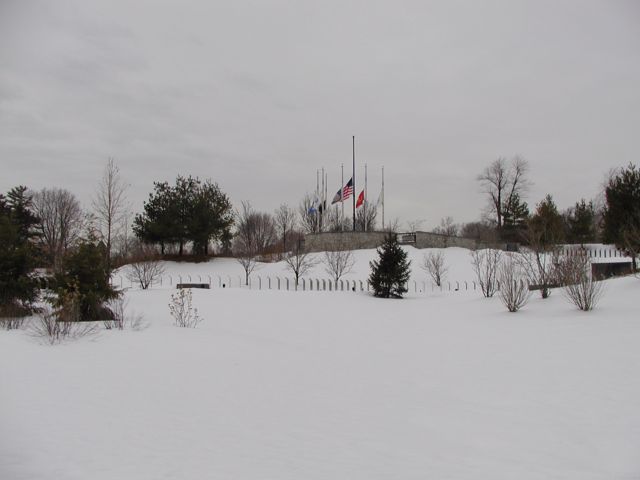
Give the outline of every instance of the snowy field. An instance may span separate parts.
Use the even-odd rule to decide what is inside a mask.
[[[194,330],[173,327],[167,306],[172,290],[166,287],[146,291],[128,290],[129,308],[145,315],[149,327],[140,331],[103,331],[97,336],[53,346],[42,345],[23,331],[0,331],[0,480],[172,479],[603,479],[640,479],[640,351],[639,278],[608,280],[605,295],[594,313],[579,312],[556,290],[547,301],[534,296],[521,312],[508,314],[498,298],[483,299],[477,291],[429,292],[402,300],[375,299],[364,292],[289,292],[233,288],[193,291],[194,303],[205,320]],[[217,260],[206,265],[169,264],[167,274],[197,274],[194,269],[234,276],[242,272],[236,263]],[[472,280],[467,250],[447,249],[452,279]],[[367,278],[369,252],[360,252],[353,278]],[[274,275],[283,268],[275,263],[261,269]],[[414,251],[414,271],[425,280],[417,265],[422,252]]]

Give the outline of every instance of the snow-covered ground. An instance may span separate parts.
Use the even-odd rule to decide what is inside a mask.
[[[375,299],[364,292],[296,292],[238,289],[193,290],[194,304],[205,319],[195,330],[174,327],[168,311],[170,288],[126,292],[132,310],[143,313],[150,326],[142,331],[103,331],[98,337],[45,347],[23,331],[0,331],[0,480],[35,479],[432,479],[640,479],[640,318],[638,304],[639,278],[608,280],[605,295],[594,313],[579,312],[556,290],[548,300],[533,297],[524,310],[510,315],[497,298],[484,299],[475,291],[414,293],[404,300]],[[237,263],[217,260],[206,265],[168,264],[168,274],[195,274],[194,268],[234,276]],[[452,278],[472,279],[466,250],[447,249]],[[354,278],[366,278],[371,252],[359,252]]]

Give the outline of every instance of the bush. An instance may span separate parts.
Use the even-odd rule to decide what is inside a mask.
[[[485,249],[481,250],[475,250],[471,252],[472,262],[472,266],[479,284],[484,297],[489,298],[493,296],[499,287],[497,275],[500,262],[502,256],[502,252],[498,250]]]
[[[40,340],[53,345],[68,340],[75,339],[96,334],[98,326],[94,323],[80,322],[76,321],[79,315],[78,306],[76,300],[66,298],[64,306],[54,309],[46,309],[40,313],[35,321],[30,324],[30,331],[31,335]]]
[[[171,300],[169,304],[170,313],[174,319],[174,322],[176,326],[188,328],[195,328],[202,320],[198,313],[198,310],[193,308],[192,303],[192,293],[191,289],[179,289],[177,293],[171,295]]]
[[[103,321],[105,329],[117,329],[122,330],[126,328],[130,328],[133,330],[142,330],[147,326],[143,316],[139,314],[130,314],[128,311],[128,299],[122,297],[118,297],[109,301],[106,306],[110,311],[113,318],[105,320]]]
[[[531,296],[528,288],[528,284],[525,280],[525,276],[522,271],[519,264],[509,255],[506,260],[501,263],[498,269],[498,273],[497,278],[500,285],[499,295],[501,300],[510,312],[516,312],[526,304]]]
[[[127,268],[127,277],[130,281],[138,283],[141,289],[146,290],[161,277],[165,270],[161,262],[160,258],[155,249],[148,247],[141,247],[136,253],[133,260]]]
[[[583,311],[589,311],[594,308],[604,293],[604,286],[603,282],[594,280],[591,273],[591,267],[589,259],[586,255],[576,255],[574,256],[567,256],[560,262],[559,269],[565,297],[578,308]]]
[[[399,245],[396,234],[391,233],[386,236],[383,244],[376,250],[380,259],[370,262],[370,266],[372,270],[369,280],[374,292],[375,296],[386,298],[392,297],[401,298],[403,294],[407,292],[406,284],[410,275],[410,261],[407,260],[407,254]]]

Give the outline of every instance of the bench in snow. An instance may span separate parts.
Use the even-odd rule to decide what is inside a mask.
[[[175,288],[181,289],[190,288],[194,288],[209,289],[210,285],[207,283],[178,283]]]

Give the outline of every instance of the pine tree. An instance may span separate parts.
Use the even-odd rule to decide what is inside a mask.
[[[8,193],[6,197],[0,194],[0,317],[4,314],[28,313],[38,293],[38,283],[32,274],[37,262],[37,250],[34,244],[34,226],[38,221],[32,211],[31,197],[27,192],[26,187],[15,187]]]
[[[567,239],[571,242],[582,244],[595,241],[596,237],[595,220],[595,210],[592,200],[588,204],[583,198],[580,202],[576,203],[567,216]]]
[[[376,250],[380,259],[370,262],[370,266],[372,270],[369,280],[374,292],[375,296],[386,298],[392,297],[401,298],[403,294],[407,292],[406,285],[410,275],[410,261],[407,260],[407,254],[399,245],[396,234],[391,233],[386,236],[383,244]]]
[[[522,201],[517,193],[514,193],[503,206],[503,227],[501,233],[502,239],[508,241],[522,241],[527,227],[527,223],[530,213],[527,203]]]
[[[72,299],[77,310],[75,320],[89,321],[111,319],[112,315],[105,307],[105,302],[118,297],[120,293],[109,284],[110,270],[106,256],[106,246],[101,242],[96,243],[94,238],[90,238],[81,243],[76,250],[64,257],[62,271],[55,276],[57,298],[53,299],[54,306],[63,308],[68,307],[67,302]]]
[[[636,257],[640,251],[640,169],[631,163],[626,169],[621,170],[618,175],[610,179],[605,191],[606,199],[606,205],[604,213],[604,241],[614,243],[617,247],[625,250],[632,259],[634,271],[636,267]]]

